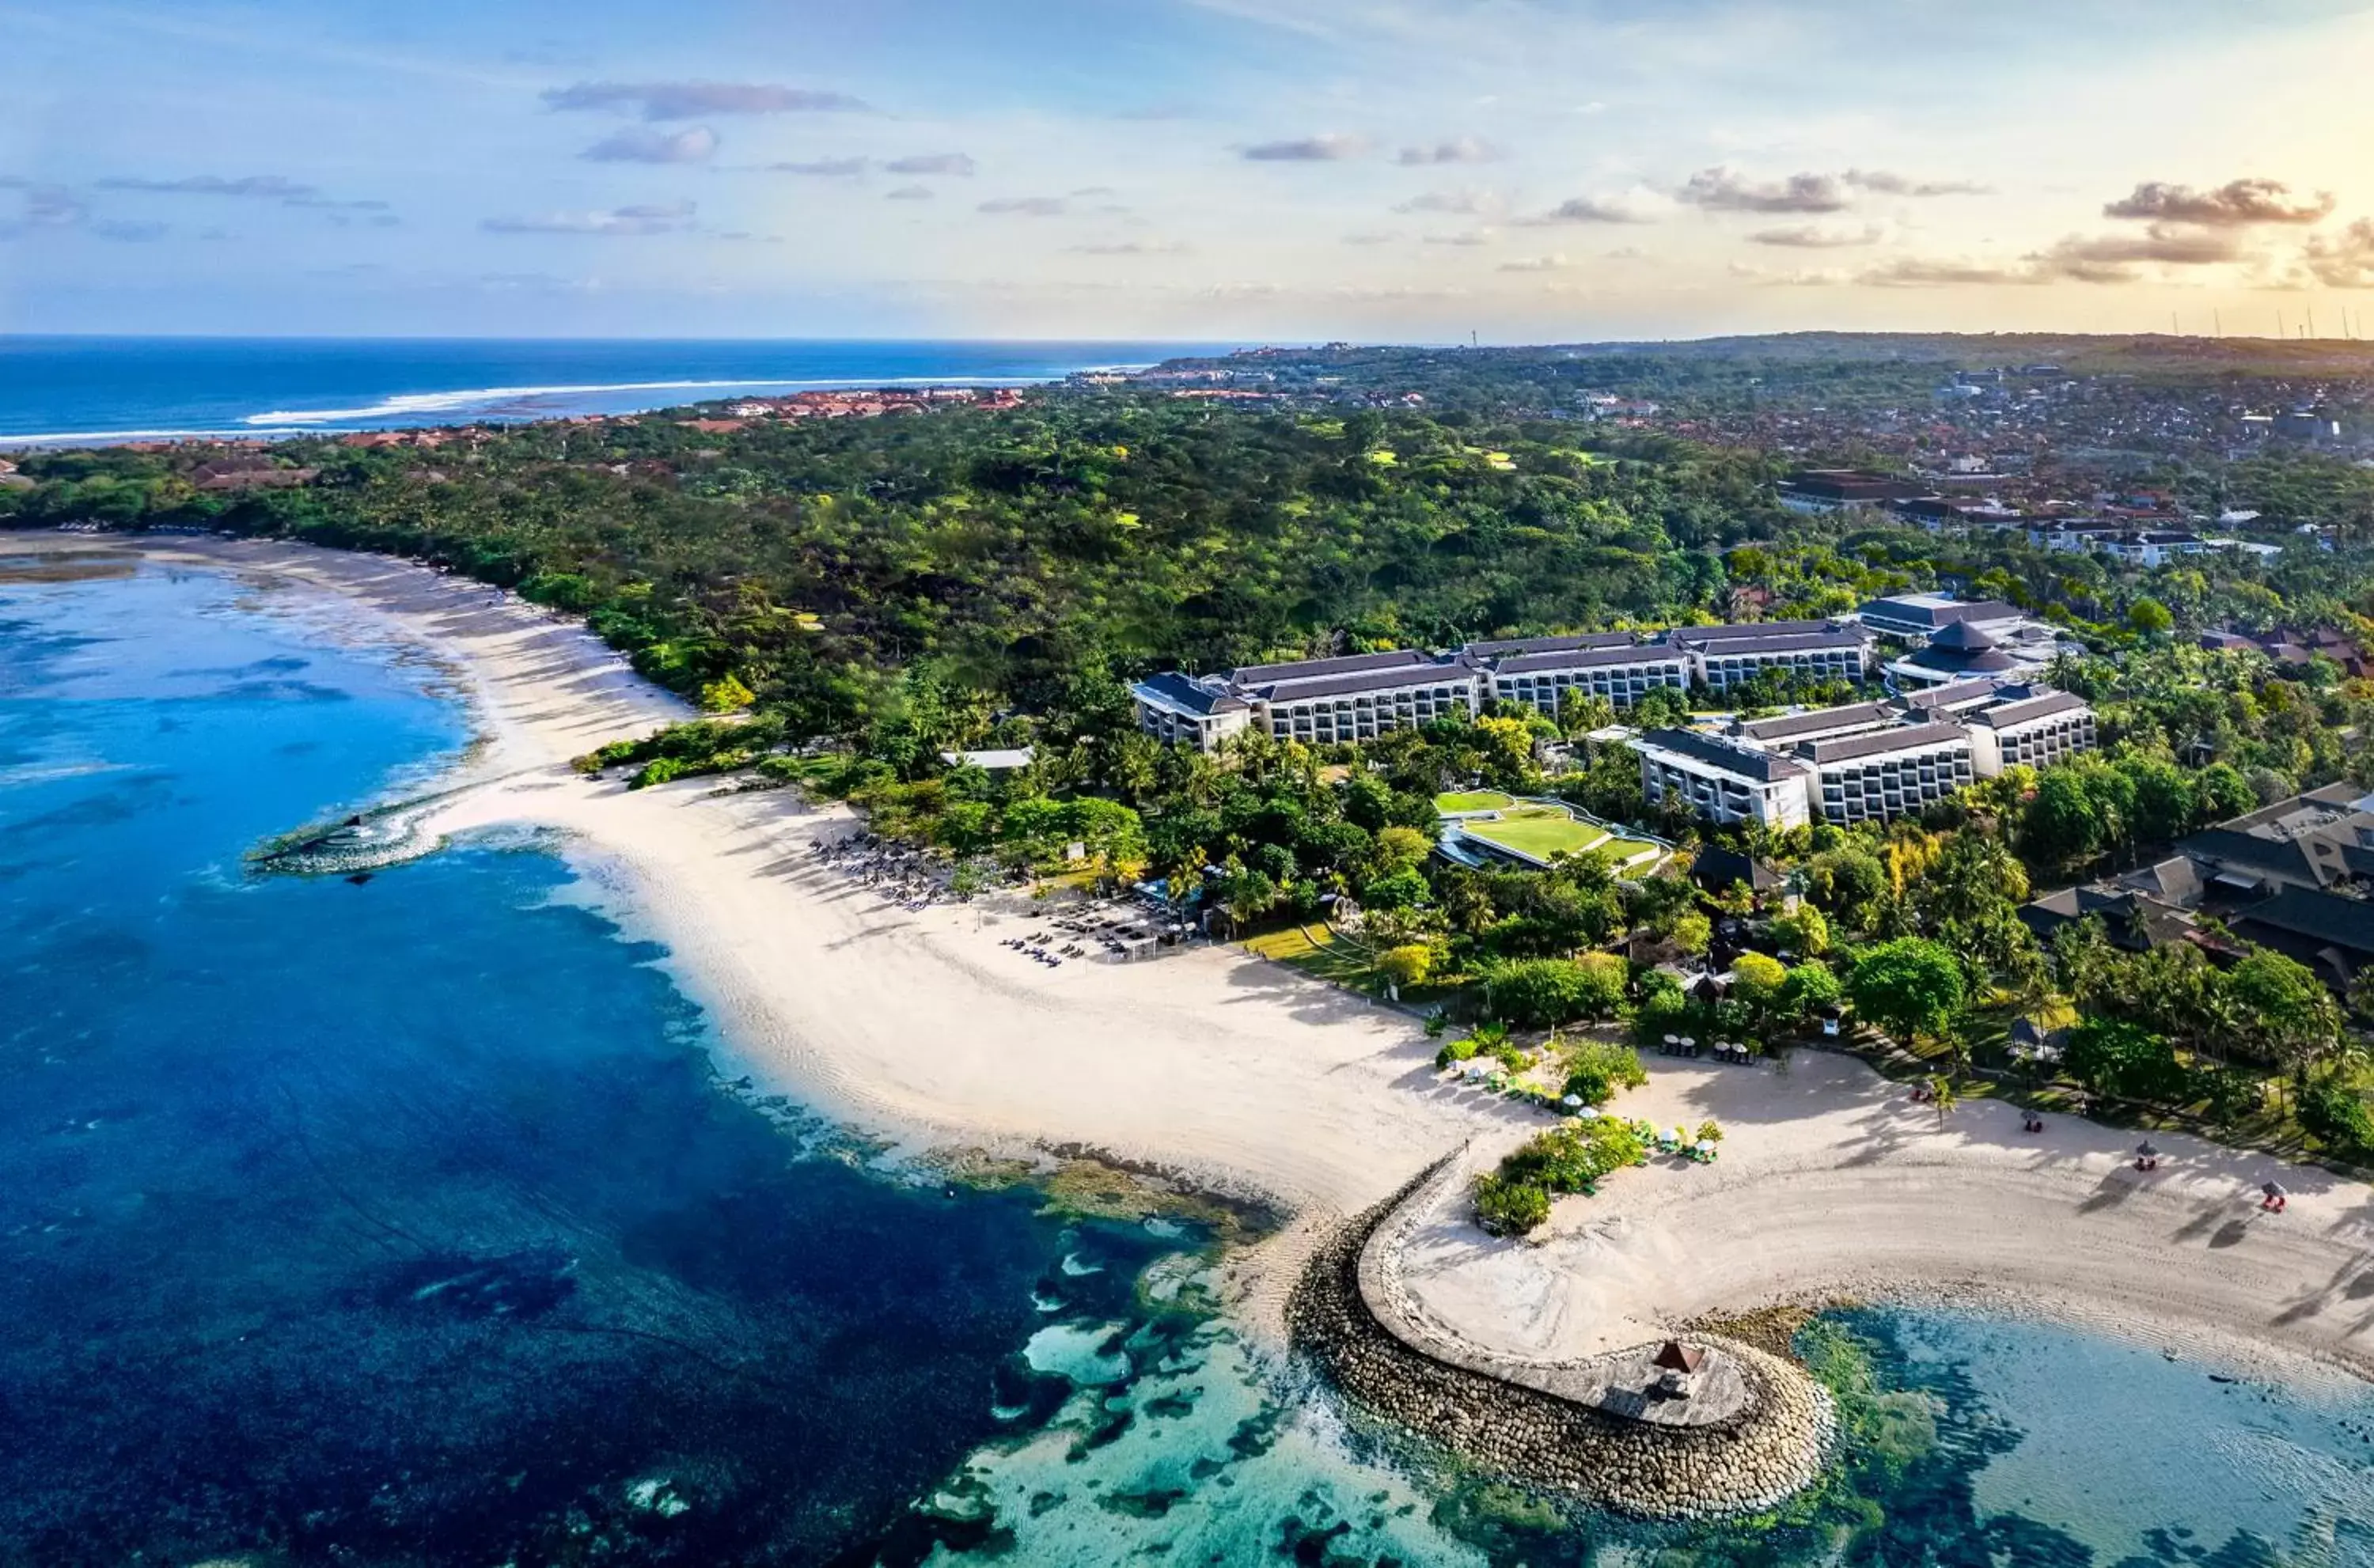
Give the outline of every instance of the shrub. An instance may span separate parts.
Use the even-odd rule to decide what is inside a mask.
[[[1479,1044],[1475,1037],[1469,1036],[1448,1041],[1439,1048],[1435,1060],[1438,1069],[1445,1069],[1456,1063],[1471,1059],[1478,1053]]]
[[[1646,1083],[1648,1075],[1636,1050],[1630,1047],[1586,1039],[1569,1047],[1564,1059],[1568,1076],[1563,1093],[1578,1095],[1592,1106],[1604,1105],[1620,1089],[1639,1087]]]
[[[2298,1118],[2303,1128],[2336,1153],[2356,1154],[2374,1150],[2374,1117],[2356,1092],[2329,1082],[2310,1088],[2299,1096]]]
[[[1723,1134],[1719,1123],[1710,1118],[1702,1122],[1696,1130],[1696,1141],[1716,1144],[1722,1141]]]
[[[1625,976],[1621,960],[1606,954],[1592,954],[1602,963],[1592,964],[1558,959],[1520,960],[1503,964],[1490,971],[1491,1008],[1501,1018],[1517,1026],[1550,1026],[1585,1017],[1610,1017],[1622,1004]]]
[[[1489,1233],[1505,1235],[1528,1234],[1548,1221],[1550,1208],[1549,1195],[1541,1186],[1529,1181],[1510,1179],[1501,1175],[1484,1175],[1477,1179],[1475,1191],[1476,1221]]]
[[[2215,1123],[2230,1126],[2259,1111],[2264,1106],[2265,1094],[2264,1082],[2257,1073],[2227,1065],[2197,1070],[2193,1074],[2192,1095],[2204,1101],[2207,1116]]]

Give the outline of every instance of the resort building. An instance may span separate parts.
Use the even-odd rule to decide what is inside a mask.
[[[1619,710],[1633,706],[1646,691],[1663,685],[1686,690],[1693,672],[1686,654],[1664,640],[1642,644],[1628,634],[1603,634],[1587,638],[1528,639],[1521,643],[1475,643],[1462,650],[1470,661],[1484,665],[1491,696],[1525,705],[1556,719],[1569,693],[1603,697]]]
[[[1617,709],[1629,708],[1650,689],[1705,686],[1719,693],[1776,668],[1818,680],[1856,683],[1870,672],[1870,635],[1850,622],[1820,620],[1674,628],[1651,638],[1616,631],[1470,643],[1455,652],[1440,654],[1410,649],[1240,668],[1197,678],[1169,671],[1134,685],[1140,728],[1169,743],[1192,743],[1207,750],[1246,728],[1315,743],[1368,740],[1389,730],[1478,711],[1487,697],[1520,703],[1556,718],[1570,694],[1604,697]]]
[[[1754,821],[1777,827],[1820,820],[1838,825],[1911,814],[2017,761],[2038,766],[2095,745],[2094,715],[2082,700],[2060,692],[1973,682],[1936,693],[1948,700],[1925,708],[1907,700],[1862,703],[1733,724],[1725,735],[1672,729],[1651,731],[1629,742],[1641,757],[1643,792],[1651,802],[1675,802],[1715,822]]]
[[[1644,793],[1651,804],[1678,804],[1705,820],[1721,824],[1752,822],[1775,829],[1804,825],[1809,822],[1808,768],[1791,759],[1689,730],[1662,729],[1645,732],[1629,743],[1640,755]]]
[[[1462,661],[1431,661],[1352,669],[1320,669],[1356,661],[1326,661],[1302,665],[1272,667],[1267,673],[1239,671],[1231,685],[1253,708],[1253,722],[1274,737],[1317,744],[1367,741],[1389,730],[1417,726],[1453,716],[1472,719],[1481,706],[1483,679],[1477,671]]]
[[[1814,790],[1819,816],[1839,825],[1913,813],[1975,781],[1972,741],[1962,726],[1932,722],[1808,743],[1797,749],[1815,775]]]
[[[1782,622],[1765,625],[1675,628],[1667,637],[1689,655],[1694,677],[1711,690],[1720,693],[1776,668],[1818,680],[1854,683],[1862,680],[1869,669],[1870,638],[1860,628],[1830,622]]]
[[[1997,601],[1964,602],[1949,594],[1924,592],[1881,597],[1863,605],[1857,615],[1863,626],[1878,633],[1922,641],[1956,624],[1972,624],[1992,633],[2013,627],[2027,620],[2026,613],[2013,605]]]
[[[1981,777],[1993,777],[2011,766],[2046,766],[2096,746],[2096,722],[2093,711],[2084,700],[2065,692],[2052,691],[2021,700],[2004,702],[1972,715],[1968,725],[1975,765]]]
[[[1188,744],[1206,753],[1247,729],[1252,713],[1250,705],[1223,690],[1208,687],[1177,673],[1162,673],[1135,683],[1132,687],[1140,729],[1167,744]]]

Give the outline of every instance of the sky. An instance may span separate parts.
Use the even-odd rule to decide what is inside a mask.
[[[1563,342],[1807,329],[2374,333],[2374,0],[409,0],[402,6],[347,0],[0,0],[0,332],[496,335]]]

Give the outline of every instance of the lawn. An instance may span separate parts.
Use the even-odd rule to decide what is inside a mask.
[[[1446,813],[1455,813],[1503,810],[1516,805],[1513,798],[1504,793],[1487,790],[1462,792],[1448,792],[1438,795],[1435,803],[1438,811]]]
[[[1505,812],[1498,820],[1465,824],[1464,829],[1469,835],[1545,861],[1555,853],[1581,853],[1608,842],[1610,836],[1604,830],[1580,821],[1555,807],[1520,807]]]

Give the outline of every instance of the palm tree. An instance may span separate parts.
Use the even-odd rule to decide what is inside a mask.
[[[1953,1082],[1944,1074],[1936,1074],[1930,1078],[1928,1086],[1937,1116],[1940,1129],[1944,1129],[1947,1117],[1958,1102],[1958,1093]]]

